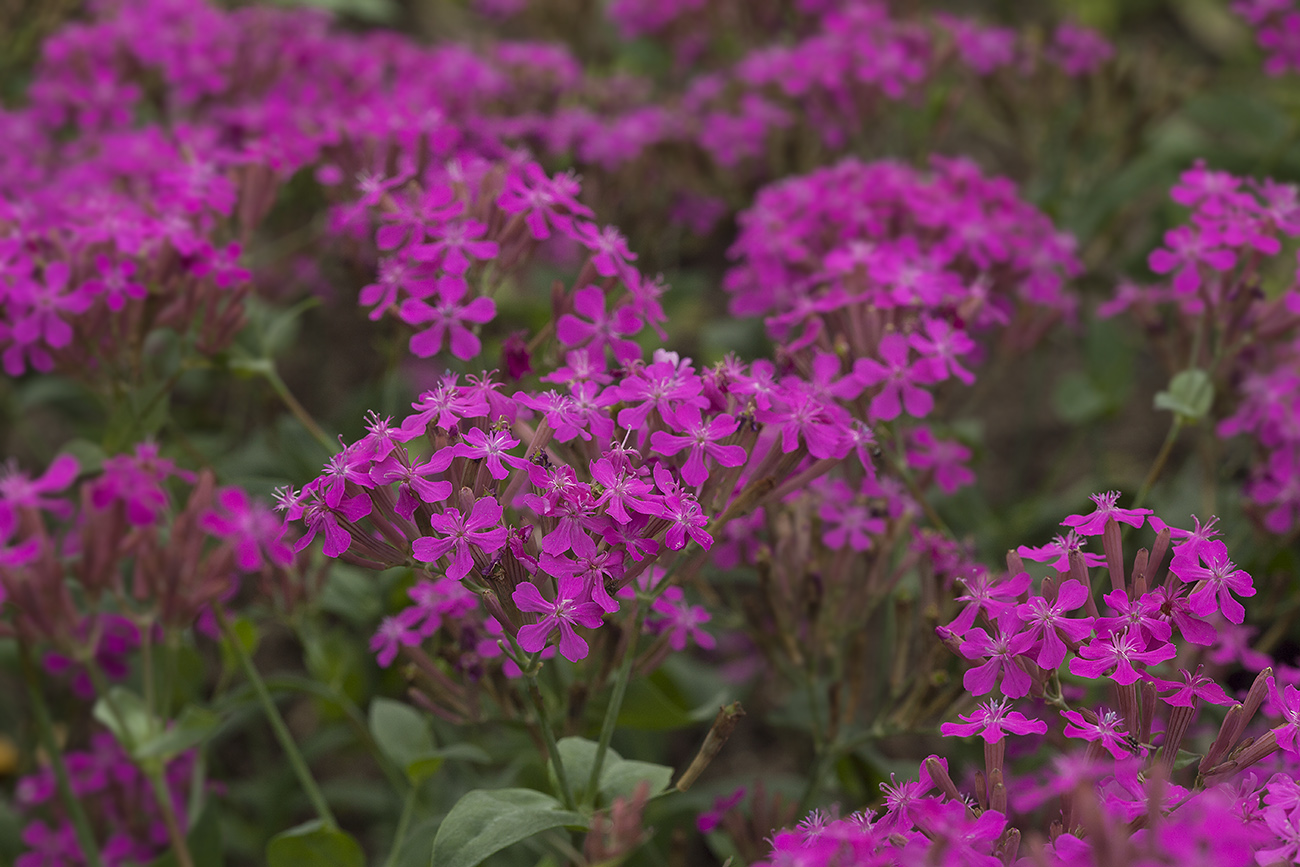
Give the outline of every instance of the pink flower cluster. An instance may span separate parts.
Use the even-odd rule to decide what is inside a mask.
[[[73,793],[81,802],[101,840],[101,856],[106,867],[149,863],[169,851],[169,839],[152,784],[130,759],[112,735],[99,733],[92,736],[87,750],[70,750],[64,754]],[[14,867],[45,867],[86,863],[70,819],[64,815],[52,769],[44,768],[19,779],[15,789],[15,802],[28,821],[20,836],[28,850],[17,857]],[[168,762],[164,778],[174,812],[183,826],[186,821],[186,803],[190,789],[195,755],[191,750]]]
[[[1291,684],[1280,690],[1268,668],[1235,698],[1217,676],[1234,659],[1215,652],[1216,634],[1243,622],[1244,610],[1237,598],[1255,595],[1250,576],[1233,565],[1211,522],[1181,531],[1150,515],[1150,510],[1120,508],[1115,493],[1094,496],[1095,511],[1062,522],[1071,530],[1064,565],[1057,560],[1062,545],[1008,553],[1009,577],[976,574],[967,580],[959,616],[938,633],[953,651],[980,664],[966,672],[965,685],[971,694],[1002,693],[942,728],[944,736],[981,738],[985,767],[973,775],[974,798],[964,795],[949,775],[947,760],[933,755],[921,764],[919,781],[883,784],[884,807],[840,819],[817,811],[796,828],[776,835],[768,865],[906,864],[1141,865],[1151,864],[1264,865],[1288,862],[1297,855],[1300,792],[1294,780],[1299,759],[1300,693]],[[1152,545],[1125,564],[1119,526],[1141,527],[1149,521],[1158,532]],[[1097,604],[1089,571],[1104,564],[1111,590]],[[1022,569],[1021,553],[1053,565],[1040,583]],[[1050,748],[1056,757],[1013,772],[1009,757],[1039,755]],[[1184,754],[1200,753],[1192,786],[1179,785]],[[1282,722],[1248,737],[1245,732],[1262,709]],[[1264,782],[1242,770],[1267,762],[1281,771]],[[1084,553],[1086,540],[1100,537],[1100,554]],[[1112,703],[1092,709],[1100,693],[1109,693]],[[1029,739],[1023,748],[1009,749],[1010,737]],[[1041,832],[1025,828],[1029,821],[1041,822]]]
[[[798,490],[853,453],[854,425],[833,395],[796,375],[776,375],[769,364],[730,361],[702,372],[676,354],[659,350],[649,362],[628,358],[615,370],[606,367],[615,350],[597,341],[567,352],[568,365],[543,378],[559,388],[506,396],[494,376],[446,377],[411,406],[414,411],[400,422],[372,417],[368,434],[335,456],[318,479],[281,497],[288,518],[306,525],[298,550],[322,535],[326,554],[369,567],[415,566],[493,589],[492,616],[530,653],[558,637],[560,652],[574,661],[586,655],[587,645],[575,628],[595,629],[604,615],[619,610],[618,594],[665,555],[694,543],[706,551],[713,543],[712,533],[738,513]],[[421,628],[405,613],[385,623],[374,649],[389,662],[399,645],[412,645]],[[660,607],[663,616],[703,621],[687,607]]]
[[[1104,317],[1127,311],[1153,334],[1170,330],[1182,340],[1163,348],[1175,372],[1183,365],[1203,370],[1225,397],[1226,411],[1216,430],[1223,439],[1246,434],[1258,444],[1259,458],[1244,491],[1263,527],[1276,534],[1290,533],[1300,522],[1300,434],[1294,434],[1300,401],[1300,288],[1289,278],[1281,292],[1264,294],[1257,290],[1262,275],[1277,268],[1274,259],[1300,232],[1300,191],[1294,185],[1241,178],[1197,162],[1170,191],[1174,201],[1191,210],[1190,222],[1166,232],[1164,245],[1150,253],[1149,265],[1156,274],[1173,275],[1168,283],[1145,287],[1127,283],[1097,312]],[[1189,344],[1195,354],[1187,362]]]
[[[1256,39],[1260,48],[1264,50],[1266,57],[1264,68],[1269,75],[1278,76],[1300,70],[1300,9],[1293,0],[1235,0],[1231,7],[1256,30]]]
[[[137,622],[143,617],[185,630],[213,601],[234,592],[240,574],[256,575],[269,584],[283,584],[282,575],[292,563],[292,553],[279,539],[283,525],[269,508],[234,488],[216,489],[211,472],[195,476],[161,455],[154,443],[142,443],[131,453],[106,457],[101,468],[74,487],[80,468],[72,456],[59,456],[45,473],[35,479],[12,464],[0,471],[0,598],[9,603],[8,625],[26,641],[51,648],[46,665],[56,671],[80,669],[73,661],[89,653],[110,661],[108,672],[126,675],[126,667],[113,662],[138,644]],[[170,478],[184,482],[189,495],[184,505],[175,504],[168,485]],[[110,611],[131,611],[133,623]],[[150,611],[141,610],[140,599],[148,599]]]

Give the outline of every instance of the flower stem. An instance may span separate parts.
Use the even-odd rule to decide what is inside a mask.
[[[273,366],[268,364],[262,371],[264,377],[285,405],[306,430],[322,445],[326,452],[331,454],[336,451],[336,444],[332,443],[321,427],[306,409],[296,398]]]
[[[412,784],[408,790],[390,853],[385,861],[385,867],[394,867],[398,864],[406,835],[414,810],[415,805],[418,799],[419,787]]]
[[[55,736],[48,709],[40,689],[38,673],[29,649],[25,644],[20,642],[21,666],[28,690],[39,740],[48,757],[55,776],[58,791],[72,823],[79,846],[87,867],[103,867],[103,861],[88,818],[80,801],[72,790],[70,778]]]
[[[631,628],[624,647],[624,654],[614,684],[613,691],[603,721],[596,753],[586,791],[584,801],[593,806],[596,802],[599,782],[604,763],[623,703],[635,659],[635,651],[640,625],[637,611],[634,607],[631,618]]]
[[[536,711],[547,751],[551,760],[561,792],[562,799],[566,809],[574,809],[575,801],[571,785],[564,766],[543,697],[538,686],[535,672],[529,672],[527,676],[528,686],[528,693]]]
[[[1167,435],[1131,507],[1134,509],[1141,508],[1155,483],[1158,479],[1166,464],[1183,426],[1182,419],[1176,414]]]
[[[269,691],[228,620],[221,605],[214,605],[213,610],[220,628],[256,693],[266,716],[312,806],[327,830],[338,830],[338,824],[322,793],[314,779]]]

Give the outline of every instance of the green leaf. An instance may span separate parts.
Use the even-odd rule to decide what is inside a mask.
[[[490,763],[491,757],[482,749],[471,744],[462,743],[435,750],[405,765],[405,772],[412,783],[417,785],[435,774],[446,760],[460,760],[483,764]]]
[[[194,867],[222,867],[225,862],[222,843],[221,826],[217,808],[212,802],[208,802],[198,820],[191,828],[187,836],[188,847],[194,862]],[[178,867],[178,861],[175,854],[170,851],[149,863],[148,867]]]
[[[1193,753],[1186,750],[1180,749],[1177,754],[1173,766],[1174,770],[1180,770],[1200,761],[1203,755],[1197,753]]]
[[[209,710],[194,706],[188,706],[168,729],[137,744],[134,754],[137,759],[156,758],[168,761],[188,749],[204,741],[215,732],[221,721],[218,715]]]
[[[93,717],[111,731],[123,747],[130,753],[134,753],[138,746],[151,740],[161,728],[149,712],[143,698],[125,687],[115,686],[109,690],[108,695],[100,698],[93,708]]]
[[[375,740],[386,755],[401,767],[406,768],[412,763],[429,756],[434,752],[435,746],[429,722],[423,713],[401,702],[385,698],[377,698],[371,702],[369,710],[369,728]]]
[[[635,791],[640,783],[645,782],[649,784],[648,796],[652,797],[667,789],[674,772],[672,767],[640,761],[624,760],[611,761],[608,757],[599,782],[600,797],[603,804],[609,804],[617,797],[630,797]]]
[[[355,839],[339,829],[326,829],[318,818],[283,832],[272,839],[267,848],[267,861],[268,867],[348,867],[365,867],[364,853]]]
[[[443,821],[433,842],[431,867],[475,867],[497,852],[541,832],[564,826],[587,828],[586,820],[579,813],[561,809],[558,800],[535,790],[518,788],[512,789],[470,791],[456,803]]]
[[[671,767],[644,762],[625,760],[614,749],[607,749],[598,785],[598,806],[607,806],[617,797],[629,797],[643,779],[650,784],[650,797],[666,790],[673,773]],[[596,742],[580,737],[566,737],[557,742],[557,747],[575,797],[580,800],[584,798],[598,747]],[[558,788],[558,783],[551,768],[552,783]]]
[[[1155,396],[1154,405],[1156,409],[1173,411],[1185,422],[1194,423],[1205,417],[1212,406],[1215,394],[1213,384],[1208,374],[1202,370],[1194,368],[1179,372],[1172,378],[1168,390],[1160,392]]]

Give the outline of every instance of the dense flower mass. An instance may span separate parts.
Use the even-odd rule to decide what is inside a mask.
[[[968,671],[965,686],[976,697],[991,692],[1000,673],[1001,696],[940,727],[947,737],[980,737],[986,765],[975,777],[973,797],[963,794],[938,756],[924,760],[917,783],[883,785],[885,808],[837,819],[816,815],[774,839],[769,865],[907,864],[911,863],[1085,865],[1171,864],[1240,865],[1284,863],[1277,853],[1292,851],[1296,792],[1295,691],[1279,693],[1270,668],[1259,673],[1249,688],[1234,692],[1203,672],[1217,628],[1230,629],[1236,612],[1212,601],[1230,576],[1238,593],[1253,596],[1251,576],[1232,568],[1211,526],[1179,531],[1154,518],[1155,540],[1125,566],[1117,521],[1143,527],[1149,510],[1117,509],[1114,493],[1095,496],[1096,511],[1061,522],[1100,539],[1111,591],[1096,601],[1084,552],[1078,548],[1040,580],[1032,580],[1015,552],[1007,554],[1011,577],[973,580],[969,605],[940,634],[949,646],[978,665]],[[1262,709],[1282,722],[1247,738],[1247,728]],[[1231,706],[1220,723],[1196,712],[1202,706]],[[1244,771],[1261,762],[1276,771],[1266,779]],[[1031,749],[1007,750],[1012,738],[1033,738]],[[1178,758],[1200,752],[1194,774]],[[1009,755],[1035,759],[1013,769]]]

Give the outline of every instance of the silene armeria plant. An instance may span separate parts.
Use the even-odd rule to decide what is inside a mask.
[[[1290,75],[1300,68],[1300,11],[1291,0],[1250,0],[1171,16],[1104,2],[1077,21],[1053,4],[982,19],[939,3],[874,0],[470,0],[462,3],[89,0],[0,11],[0,433],[0,680],[0,861],[26,867],[321,865],[328,867],[733,867],[1282,865],[1300,863],[1300,347],[1300,147]]]

